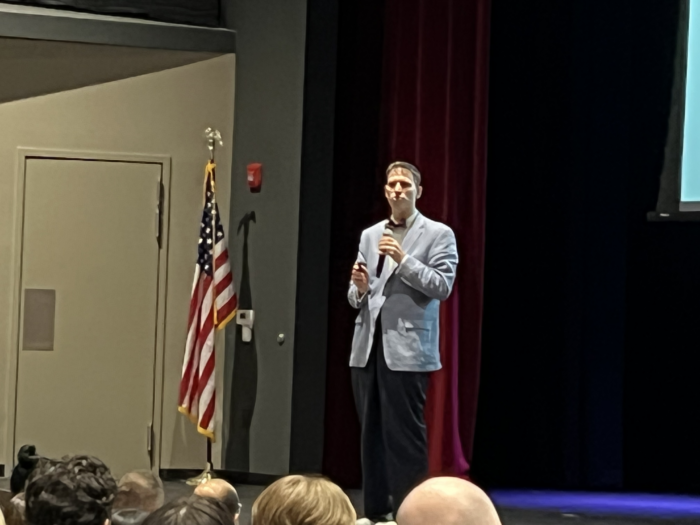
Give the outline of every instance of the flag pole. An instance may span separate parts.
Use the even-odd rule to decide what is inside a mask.
[[[217,211],[216,204],[215,181],[215,149],[217,140],[223,146],[221,138],[220,132],[211,128],[207,128],[204,132],[210,154],[206,170],[205,193],[207,184],[210,180],[212,191],[212,225],[211,229],[212,243],[212,272],[215,277],[216,271],[215,262],[216,232],[216,217]],[[212,441],[211,437],[207,436],[206,455],[206,462],[204,470],[197,476],[186,481],[188,485],[196,486],[211,480],[213,467],[212,462]],[[217,311],[215,299],[213,303],[214,319],[214,330],[216,330],[217,321]]]

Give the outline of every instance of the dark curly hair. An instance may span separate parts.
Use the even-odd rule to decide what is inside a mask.
[[[107,466],[96,457],[80,455],[58,461],[51,461],[41,465],[30,476],[25,493],[25,515],[29,525],[103,525],[105,521],[110,518],[112,504],[117,493],[117,484]]]
[[[178,499],[167,504],[149,515],[143,523],[143,525],[232,525],[232,519],[231,515],[223,503],[215,499],[195,495]]]

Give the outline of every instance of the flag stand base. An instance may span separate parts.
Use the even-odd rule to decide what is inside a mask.
[[[212,479],[211,470],[211,463],[207,462],[205,468],[202,473],[195,477],[191,478],[186,481],[187,485],[196,486],[206,482]]]
[[[211,439],[207,438],[207,459],[205,468],[202,473],[197,476],[193,478],[188,479],[186,482],[188,485],[195,486],[208,482],[212,479],[212,474],[211,451]]]

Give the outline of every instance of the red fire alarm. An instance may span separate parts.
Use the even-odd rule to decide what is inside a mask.
[[[256,193],[260,192],[261,188],[262,178],[262,163],[252,163],[247,165],[247,177],[248,185],[252,193]]]

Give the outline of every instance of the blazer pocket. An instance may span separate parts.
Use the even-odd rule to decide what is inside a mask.
[[[405,320],[404,323],[405,328],[407,331],[412,330],[428,330],[429,328],[428,323],[422,320]]]

